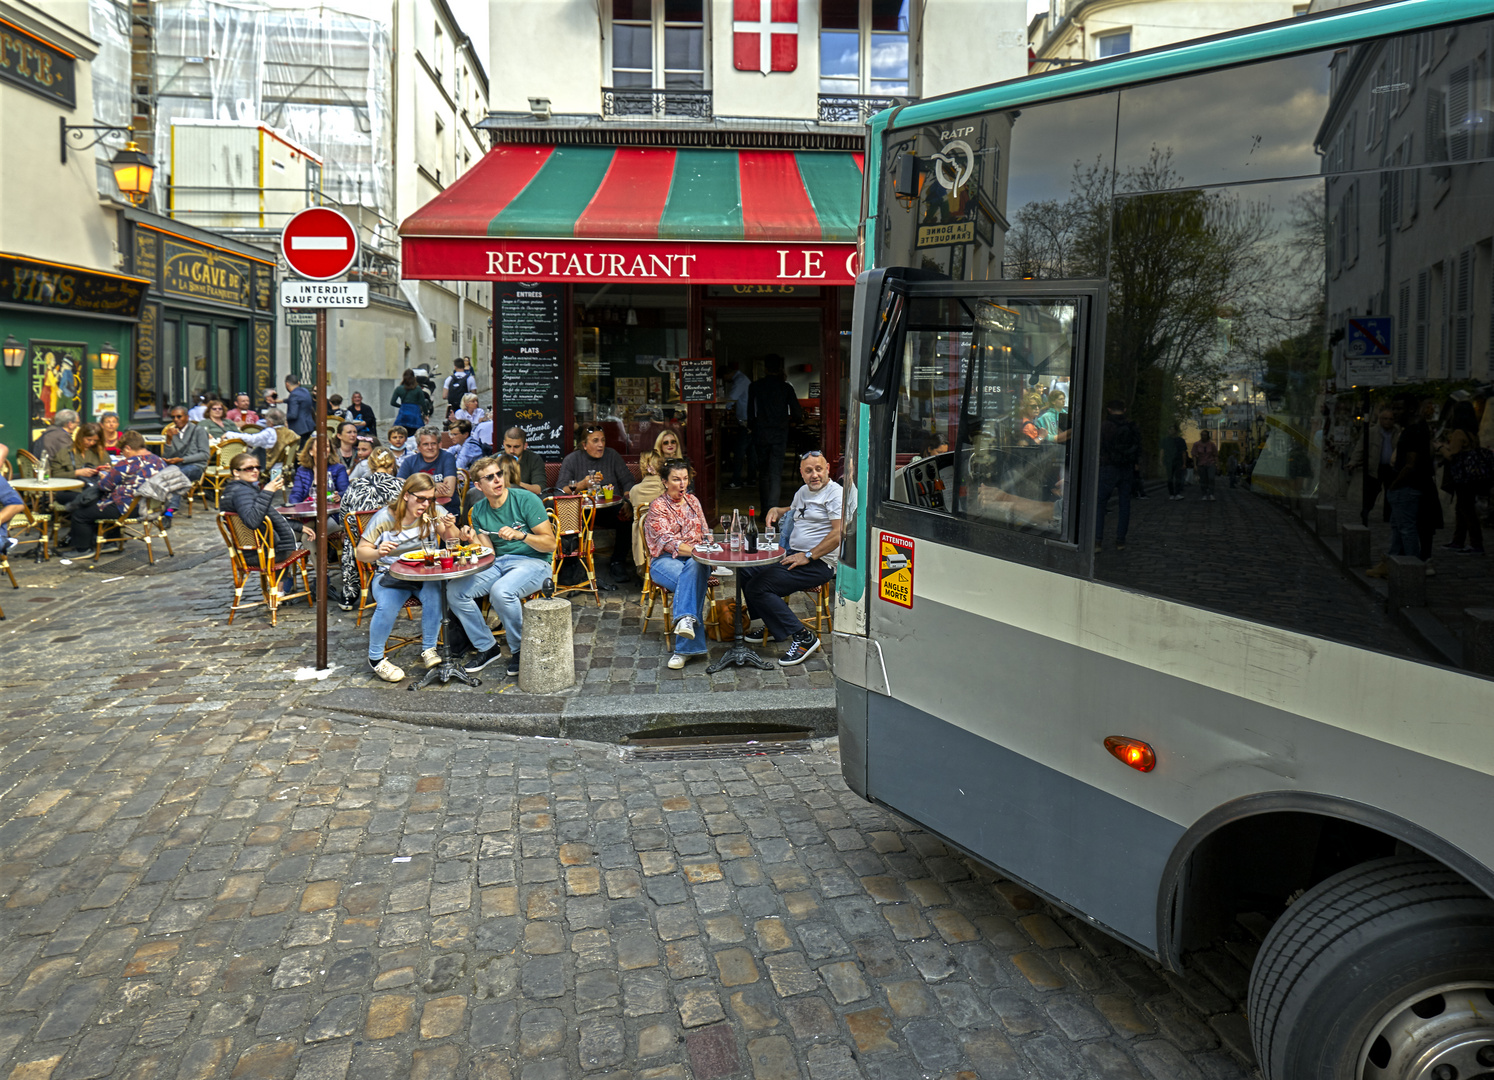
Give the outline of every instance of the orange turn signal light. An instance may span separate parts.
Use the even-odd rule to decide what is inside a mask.
[[[1134,738],[1118,736],[1111,736],[1104,739],[1105,748],[1115,757],[1123,763],[1143,773],[1152,771],[1156,764],[1156,756],[1154,750],[1148,743]]]

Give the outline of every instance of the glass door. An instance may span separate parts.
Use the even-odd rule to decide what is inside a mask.
[[[199,395],[216,393],[230,401],[234,391],[248,384],[241,369],[243,326],[240,322],[188,315],[169,316],[162,322],[160,390],[162,399],[168,406],[177,403],[194,404]]]

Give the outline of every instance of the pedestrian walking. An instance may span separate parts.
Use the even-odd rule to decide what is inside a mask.
[[[1214,485],[1218,464],[1218,446],[1213,442],[1210,430],[1202,430],[1200,434],[1200,439],[1192,448],[1192,457],[1197,470],[1201,497],[1201,501],[1216,501]]]
[[[1387,404],[1378,410],[1376,423],[1367,427],[1362,438],[1357,441],[1347,466],[1348,471],[1363,470],[1360,524],[1367,526],[1370,513],[1377,499],[1394,477],[1392,461],[1396,443],[1402,430],[1396,423],[1394,410]],[[1391,515],[1388,497],[1382,506],[1382,520],[1388,523]]]
[[[1110,496],[1115,492],[1119,501],[1115,546],[1117,550],[1124,550],[1129,526],[1133,470],[1140,459],[1141,443],[1138,425],[1126,416],[1126,404],[1119,400],[1113,400],[1106,405],[1106,416],[1100,431],[1098,507],[1096,517],[1095,552],[1100,552],[1103,543],[1105,518]]]
[[[1181,433],[1181,424],[1174,423],[1170,434],[1163,439],[1162,451],[1169,501],[1183,500],[1184,472],[1188,458],[1187,445]]]

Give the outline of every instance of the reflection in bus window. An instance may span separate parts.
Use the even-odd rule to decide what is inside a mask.
[[[1072,444],[1070,410],[1078,303],[1077,299],[1025,299],[999,296],[914,299],[910,302],[894,439],[897,465],[892,494],[893,500],[994,525],[1056,537],[1068,536],[1069,512],[1065,497]]]

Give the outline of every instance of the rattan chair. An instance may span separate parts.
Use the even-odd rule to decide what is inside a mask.
[[[555,496],[550,502],[550,514],[557,538],[556,548],[552,556],[551,578],[556,582],[555,593],[559,595],[574,591],[590,591],[599,608],[601,604],[597,583],[594,559],[593,532],[594,506],[581,495]],[[587,576],[585,583],[567,586],[560,585],[560,571],[566,559],[578,559]],[[563,554],[566,537],[576,537],[576,550]]]
[[[217,515],[220,532],[229,550],[234,583],[234,598],[228,621],[230,626],[238,610],[263,604],[269,607],[272,627],[276,625],[279,604],[305,595],[310,606],[315,606],[307,566],[309,550],[299,548],[289,557],[279,562],[275,561],[273,524],[267,516],[260,529],[251,529],[236,513],[225,511]],[[282,595],[278,590],[288,571],[292,584],[296,569],[301,570],[302,590]],[[263,599],[247,601],[242,596],[251,577],[258,577]]]
[[[217,508],[223,489],[232,476],[229,464],[234,457],[244,451],[245,444],[237,441],[221,442],[215,452],[214,459],[206,468],[202,477],[194,487],[193,494],[201,496],[205,509]],[[213,496],[213,506],[209,507],[207,497],[209,490]]]
[[[371,584],[378,571],[377,565],[356,561],[360,585],[359,604],[354,626],[360,626],[365,610],[377,605],[371,593]],[[379,509],[352,512],[344,516],[344,528],[355,552],[367,523],[378,513]],[[385,646],[386,655],[408,644],[422,640],[418,629],[413,636],[402,636],[392,635]],[[420,605],[418,595],[412,593],[401,609],[412,622]]]
[[[174,556],[168,534],[161,526],[163,511],[154,503],[137,494],[131,501],[119,518],[100,518],[96,523],[95,562],[100,558],[104,544],[117,543],[122,553],[128,540],[139,539],[146,545],[148,562],[154,564],[153,540],[158,537],[164,542],[169,555]],[[112,530],[117,534],[109,537],[104,536],[105,530]]]

